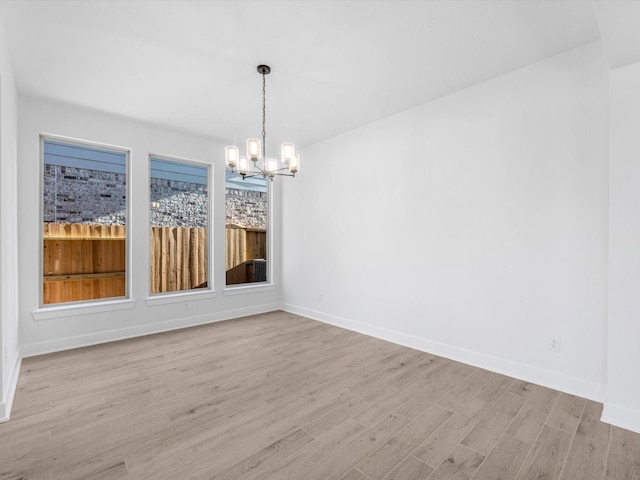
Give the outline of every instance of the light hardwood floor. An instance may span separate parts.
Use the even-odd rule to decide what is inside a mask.
[[[390,480],[497,479],[626,480],[640,479],[640,435],[599,422],[601,404],[282,312],[268,314],[32,358],[24,359],[10,422],[0,424],[0,479],[130,479]]]

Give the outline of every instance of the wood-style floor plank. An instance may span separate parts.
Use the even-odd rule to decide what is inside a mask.
[[[577,428],[582,415],[582,412],[586,403],[585,399],[572,395],[561,393],[556,404],[550,414],[546,423],[551,426],[568,432],[574,434]]]
[[[354,468],[342,477],[341,476],[340,480],[370,480],[366,476],[356,469]]]
[[[450,417],[432,434],[415,449],[412,453],[417,457],[432,466],[437,467],[467,435],[477,424],[484,415],[490,406],[485,402],[475,398],[467,403]]]
[[[477,470],[484,459],[484,456],[474,451],[463,445],[458,445],[437,468],[429,478],[431,480],[468,480]]]
[[[415,448],[428,436],[446,420],[451,416],[451,412],[435,404],[424,414],[417,417],[406,427],[391,438],[370,455],[358,465],[358,469],[374,480],[382,480],[403,458],[407,456],[406,452],[411,451]]]
[[[639,435],[617,427],[611,426],[610,447],[606,470],[606,480],[640,480],[640,440]]]
[[[239,480],[507,480],[537,478],[569,480],[640,480],[640,435],[600,422],[601,404],[283,312],[273,313],[23,359],[11,420],[0,425],[0,480],[174,480],[228,479]]]
[[[548,416],[555,404],[559,395],[559,392],[546,388],[538,387],[531,397],[518,414],[511,424],[506,433],[522,441],[531,445],[533,444],[543,426]]]
[[[556,479],[560,477],[561,471],[571,444],[572,436],[568,433],[546,425],[542,429],[538,437],[533,445],[528,457],[515,480],[534,480],[543,478]]]
[[[344,446],[341,450],[332,456],[330,461],[324,461],[304,473],[303,477],[307,480],[325,480],[338,479],[359,463],[364,458],[373,452],[402,429],[409,423],[410,419],[406,416],[390,413],[381,419],[377,424],[366,430]]]
[[[260,480],[281,480],[302,478],[303,473],[329,458],[330,458],[346,444],[347,444],[366,429],[353,419],[347,419],[342,423],[327,431],[312,441],[274,465],[262,472],[259,476]],[[243,476],[243,478],[253,478],[250,476]]]
[[[383,480],[426,480],[435,469],[423,462],[413,455],[409,455],[396,466]]]
[[[509,426],[524,404],[525,399],[521,396],[507,392],[502,397],[487,413],[474,429],[463,439],[461,443],[484,455],[489,453]]]
[[[574,437],[567,461],[562,474],[561,480],[603,480],[611,431],[611,426],[599,421],[603,406],[591,401],[587,401]]]
[[[487,456],[472,478],[474,480],[507,480],[514,479],[520,470],[528,454],[530,447],[528,444],[518,439],[505,434],[503,435],[494,448]]]

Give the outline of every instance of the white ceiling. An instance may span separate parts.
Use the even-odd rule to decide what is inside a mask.
[[[599,0],[594,3],[603,43],[607,56],[610,68],[615,69],[640,61],[640,0]]]
[[[592,1],[565,0],[351,1],[51,1],[0,0],[0,18],[3,22],[18,88],[22,95],[50,99],[224,140],[225,144],[260,135],[261,85],[256,65],[267,62],[273,69],[267,80],[267,133],[272,144],[287,140],[305,146],[600,38],[598,20]],[[605,27],[616,33],[618,18],[627,12],[613,12],[607,5],[625,2],[598,2],[598,16],[604,18]],[[638,38],[639,24],[628,20],[627,37],[613,36],[611,42],[625,45]],[[635,56],[628,51],[617,64]],[[640,53],[639,41],[632,46]]]

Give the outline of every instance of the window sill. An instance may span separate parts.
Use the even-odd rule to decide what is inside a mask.
[[[165,294],[157,294],[146,298],[146,302],[147,306],[165,305],[168,304],[184,302],[188,301],[209,299],[217,297],[217,292],[212,290],[207,290],[205,291],[184,291]]]
[[[254,293],[258,293],[275,290],[276,286],[275,284],[269,283],[266,284],[262,283],[257,285],[246,285],[233,286],[225,288],[224,293],[225,296],[230,296],[246,294]]]
[[[46,307],[42,307],[32,311],[33,320],[43,320],[83,315],[95,313],[101,313],[135,308],[136,300],[124,299],[106,302],[105,301],[68,305],[62,305]]]

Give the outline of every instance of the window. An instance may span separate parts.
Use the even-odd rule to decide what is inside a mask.
[[[43,166],[43,221],[42,304],[56,304],[127,296],[126,266],[127,262],[127,172],[128,152],[123,149],[112,148],[48,138],[42,138]]]
[[[234,285],[258,282],[266,282],[268,278],[267,270],[268,180],[261,177],[254,177],[243,179],[238,173],[226,172],[226,285]]]
[[[183,161],[153,157],[150,160],[150,282],[152,294],[191,290],[208,287],[208,252],[209,198],[208,194],[209,174],[209,167]]]

